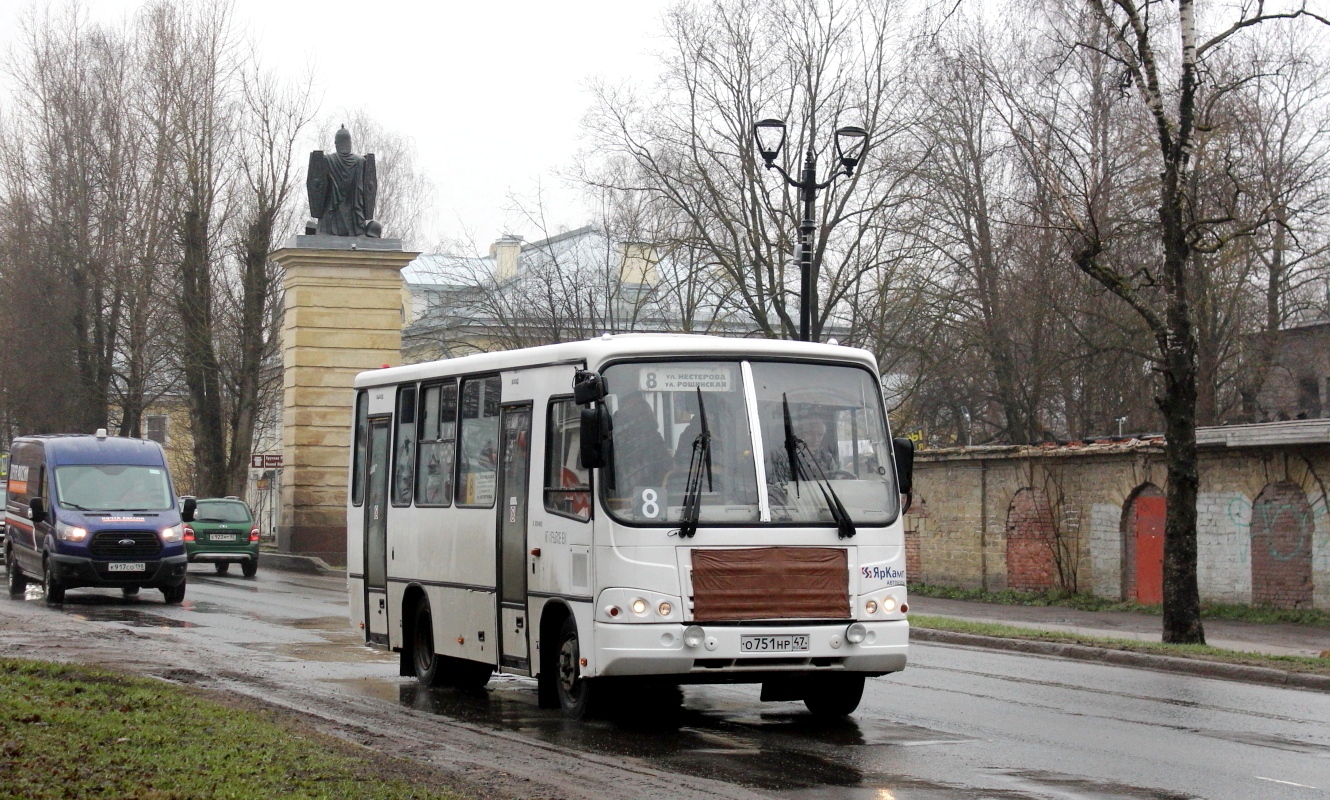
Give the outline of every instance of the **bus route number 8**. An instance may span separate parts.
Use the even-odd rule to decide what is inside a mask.
[[[639,519],[654,520],[660,519],[663,515],[662,511],[665,506],[664,489],[660,487],[642,487],[637,490],[635,497],[635,517]]]

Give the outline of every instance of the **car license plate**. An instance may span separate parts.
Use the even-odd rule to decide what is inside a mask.
[[[753,652],[769,653],[807,651],[809,647],[809,636],[805,634],[794,634],[792,635],[745,635],[741,637],[741,651],[746,653]]]
[[[109,572],[141,572],[146,570],[146,564],[143,562],[110,562],[107,568]]]
[[[210,534],[210,541],[217,542],[232,542],[236,541],[236,534],[232,533],[220,534],[222,533]]]

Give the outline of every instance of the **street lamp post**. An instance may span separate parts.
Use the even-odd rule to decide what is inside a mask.
[[[835,139],[839,168],[830,175],[827,180],[819,183],[816,178],[817,164],[816,154],[811,143],[806,152],[802,172],[798,180],[791,177],[776,161],[785,142],[786,126],[784,120],[764,119],[754,124],[754,138],[766,168],[777,170],[789,185],[798,188],[803,215],[799,227],[800,300],[799,341],[810,341],[813,284],[812,267],[812,246],[815,227],[815,199],[818,191],[828,187],[839,176],[851,177],[867,149],[868,131],[858,126],[843,126],[836,130]]]

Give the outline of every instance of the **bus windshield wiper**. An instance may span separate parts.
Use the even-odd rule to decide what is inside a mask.
[[[795,482],[797,491],[801,472],[804,480],[814,480],[822,494],[837,528],[839,539],[849,538],[855,536],[856,530],[851,518],[831,484],[821,466],[813,456],[806,442],[794,434],[787,396],[783,392],[782,397],[785,434],[785,448],[792,478]]]
[[[711,451],[711,435],[705,411],[701,388],[697,387],[697,392],[700,432],[693,442],[683,504],[681,525],[679,531],[680,538],[690,538],[696,534],[700,517],[702,471],[705,466],[708,487],[708,491],[714,491]]]

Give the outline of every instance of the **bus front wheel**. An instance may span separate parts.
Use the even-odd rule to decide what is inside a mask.
[[[835,718],[848,716],[856,710],[861,700],[865,685],[864,675],[840,674],[822,676],[810,685],[804,699],[805,705],[814,716],[825,718]]]
[[[556,685],[560,707],[565,717],[578,721],[591,713],[598,688],[593,680],[582,677],[579,638],[575,619],[570,616],[564,620],[560,633],[556,661]]]

